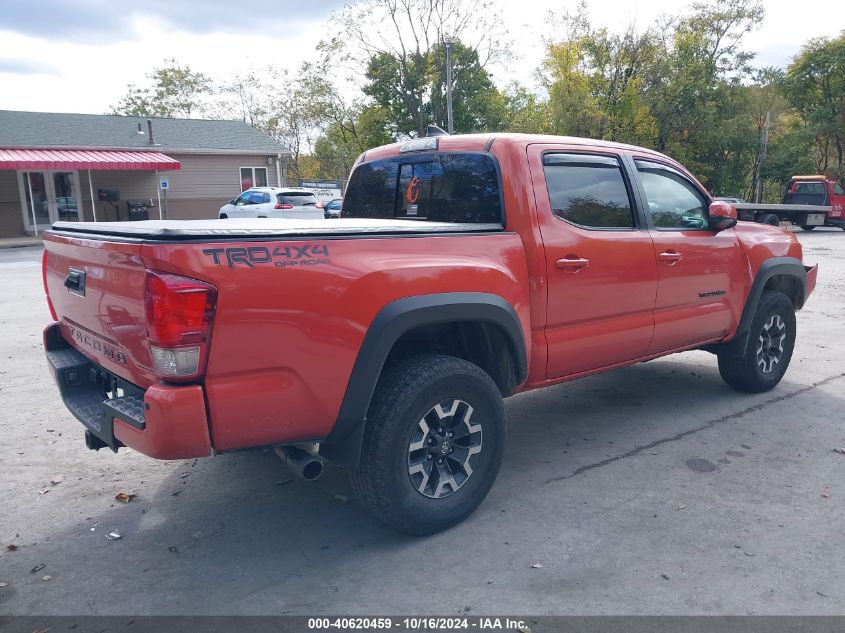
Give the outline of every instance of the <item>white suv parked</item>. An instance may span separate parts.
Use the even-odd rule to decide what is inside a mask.
[[[230,201],[219,210],[219,218],[262,218],[324,219],[323,206],[312,191],[303,188],[254,187],[245,191],[236,198]]]

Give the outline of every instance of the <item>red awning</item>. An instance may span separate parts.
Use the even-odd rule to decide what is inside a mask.
[[[85,150],[46,149],[0,149],[0,169],[28,169],[32,170],[45,169],[122,170],[177,170],[181,167],[180,162],[159,152],[147,151]]]

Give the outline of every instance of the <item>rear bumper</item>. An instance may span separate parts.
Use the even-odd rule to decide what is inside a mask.
[[[815,288],[817,280],[818,265],[813,266],[804,266],[806,273],[806,280],[804,298],[805,303]]]
[[[61,335],[59,323],[53,323],[44,330],[44,344],[49,368],[67,408],[85,426],[87,443],[90,448],[108,447],[115,451],[124,445],[156,459],[183,459],[212,455],[212,451],[203,390],[199,385],[177,386],[154,385],[144,390],[107,371],[68,344]],[[119,388],[122,393],[121,397],[109,398],[107,393]]]

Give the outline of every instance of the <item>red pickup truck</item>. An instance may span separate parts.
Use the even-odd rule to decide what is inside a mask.
[[[48,361],[67,408],[83,423],[89,448],[126,446],[159,459],[181,459],[270,445],[312,478],[324,459],[349,468],[356,495],[379,517],[402,532],[429,534],[461,521],[480,504],[496,478],[506,441],[503,397],[684,350],[705,349],[715,353],[723,380],[740,391],[761,392],[777,386],[790,362],[796,335],[795,315],[815,286],[817,269],[803,264],[801,246],[792,234],[775,227],[737,221],[732,205],[715,201],[680,164],[656,152],[632,146],[575,138],[496,134],[427,137],[366,151],[355,163],[339,220],[230,219],[186,222],[57,223],[45,236],[44,284],[54,321],[43,334]]]

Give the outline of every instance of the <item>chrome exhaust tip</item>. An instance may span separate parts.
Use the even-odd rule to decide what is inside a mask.
[[[274,447],[275,452],[295,475],[307,481],[315,481],[322,475],[324,468],[324,461],[320,458],[315,456],[300,448],[293,446],[284,446],[282,447]]]

